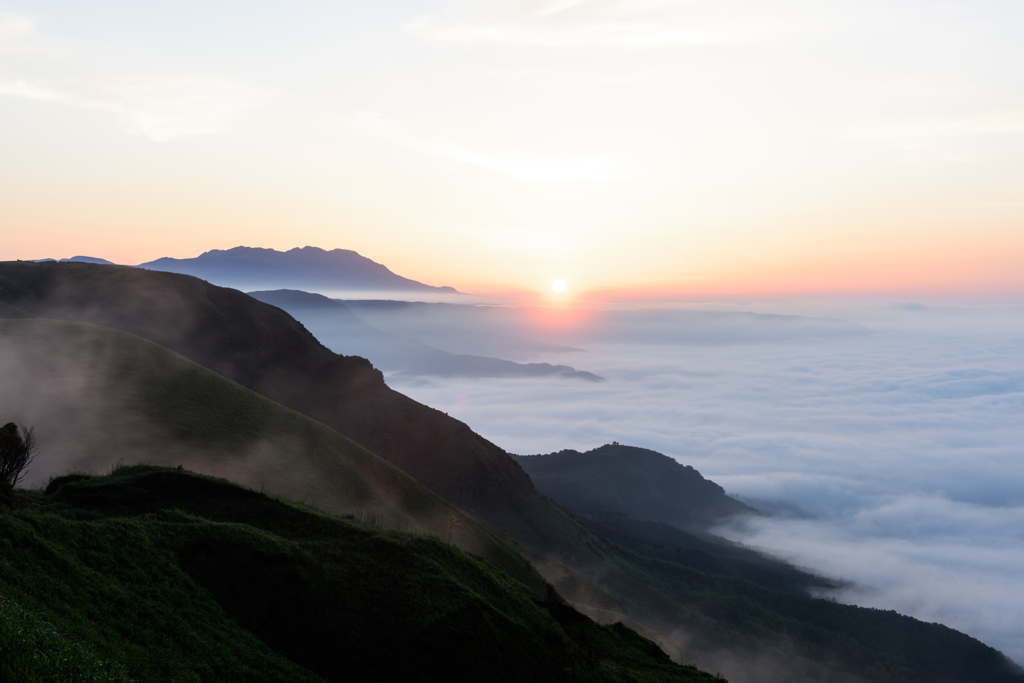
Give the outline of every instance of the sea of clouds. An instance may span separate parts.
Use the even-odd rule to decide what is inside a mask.
[[[862,323],[873,331],[870,335],[711,344],[588,344],[583,351],[537,359],[568,363],[606,378],[601,384],[560,379],[512,379],[388,378],[394,388],[460,419],[508,451],[527,455],[570,448],[585,450],[613,441],[651,448],[693,466],[737,496],[773,515],[737,521],[718,531],[854,585],[833,596],[843,602],[894,610],[965,631],[1024,664],[1024,308],[1013,306],[949,306],[896,303],[791,303],[760,307],[766,312],[826,315]],[[760,310],[755,305],[727,309]]]

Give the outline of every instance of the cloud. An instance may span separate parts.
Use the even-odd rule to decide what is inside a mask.
[[[452,148],[448,153],[451,158],[483,168],[505,174],[518,179],[536,182],[561,182],[581,180],[606,181],[618,179],[615,163],[609,157],[599,155],[562,158],[484,154]]]
[[[726,531],[731,536],[771,550],[813,569],[856,582],[857,587],[835,595],[841,601],[898,611],[965,631],[1024,663],[1024,533],[1024,376],[1021,371],[1024,349],[1018,308],[955,309],[931,301],[910,309],[885,303],[854,317],[873,326],[874,335],[727,344],[582,344],[572,363],[607,378],[604,383],[589,385],[542,380],[443,380],[409,383],[389,376],[393,388],[453,415],[512,453],[545,453],[567,448],[585,450],[614,440],[668,453],[756,505],[790,514],[749,522]],[[539,354],[530,360],[556,360],[558,354]],[[848,305],[844,318],[859,310]],[[651,328],[660,340],[665,330]]]
[[[8,11],[6,12],[0,12],[0,54],[14,47],[24,39],[34,33],[35,25],[31,19],[23,15]]]
[[[147,76],[127,78],[50,78],[3,75],[0,79],[0,96],[12,97],[80,107],[114,114],[127,132],[161,142],[180,137],[219,133],[229,130],[245,113],[268,102],[272,95],[267,89],[228,79],[209,76]],[[11,12],[0,12],[0,55],[41,54],[47,56],[48,68],[56,73],[70,73],[80,65],[68,63],[69,48],[38,32],[34,21],[26,16]],[[33,68],[38,69],[41,62],[35,62]]]
[[[572,0],[542,0],[534,2],[451,2],[443,11],[411,21],[404,27],[408,32],[427,42],[458,45],[504,45],[526,47],[569,48],[655,48],[763,44],[777,42],[779,38],[816,29],[820,24],[805,17],[781,17],[778,11],[765,13],[763,8],[730,3],[731,7],[709,9],[706,3],[684,2]]]
[[[783,549],[791,560],[854,581],[856,586],[826,594],[843,602],[909,613],[925,621],[943,623],[994,645],[1019,662],[1024,661],[1020,635],[1024,633],[1024,595],[1019,567],[1024,566],[1024,540],[1019,531],[1024,523],[1024,507],[993,507],[952,501],[941,494],[908,493],[833,519],[752,519],[726,533],[732,538],[767,547]]]
[[[530,230],[484,229],[471,233],[493,248],[505,250],[573,251],[575,248],[571,241],[563,236],[550,232]]]
[[[247,112],[266,103],[271,95],[266,90],[230,80],[205,77],[185,78],[148,79],[144,78],[97,82],[54,83],[19,80],[0,81],[0,95],[78,106],[114,114],[127,132],[161,142],[180,137],[226,132]]]
[[[345,124],[366,136],[382,138],[393,144],[433,156],[450,159],[522,180],[531,182],[616,181],[624,178],[615,160],[607,155],[590,155],[562,157],[488,153],[468,150],[449,142],[419,138],[403,131],[401,127],[373,113],[363,112],[343,120]]]
[[[597,23],[568,28],[536,26],[530,24],[444,25],[426,19],[406,25],[406,29],[424,41],[454,44],[501,44],[514,46],[568,48],[608,47],[653,48],[743,45],[764,42],[771,38],[803,30],[802,25],[783,22],[771,24],[707,24],[673,27],[654,22],[639,22]]]
[[[924,119],[868,126],[853,129],[848,133],[855,138],[865,140],[876,140],[897,142],[912,140],[992,135],[1024,132],[1024,108],[978,113],[956,117]]]

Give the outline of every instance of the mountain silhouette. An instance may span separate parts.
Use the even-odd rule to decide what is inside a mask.
[[[552,376],[596,382],[603,381],[600,376],[565,365],[545,363],[520,363],[493,357],[469,354],[455,354],[433,347],[411,338],[401,338],[383,332],[367,324],[345,304],[319,294],[292,290],[248,292],[254,298],[285,310],[301,322],[324,344],[336,351],[366,357],[379,369],[397,371],[400,376],[491,377],[537,377]]]
[[[336,249],[328,251],[315,247],[296,248],[283,252],[272,249],[239,246],[228,250],[210,250],[195,258],[179,259],[166,257],[140,264],[139,268],[192,275],[218,285],[244,290],[263,289],[309,289],[432,293],[439,294],[458,294],[454,288],[430,286],[395,274],[385,266],[350,250]]]

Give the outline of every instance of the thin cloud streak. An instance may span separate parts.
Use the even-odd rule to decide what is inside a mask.
[[[767,44],[781,36],[791,35],[811,30],[814,25],[803,22],[778,22],[755,24],[706,23],[674,27],[664,25],[659,22],[631,22],[597,23],[574,27],[550,27],[525,24],[465,24],[449,25],[431,20],[421,20],[406,25],[406,30],[424,41],[446,44],[481,45],[491,44],[527,47],[570,48],[659,48]]]
[[[362,112],[343,120],[345,124],[364,136],[381,138],[395,145],[433,156],[450,159],[529,182],[554,183],[580,181],[610,182],[625,179],[613,158],[605,155],[591,155],[564,157],[534,156],[519,154],[499,154],[470,151],[449,142],[424,139],[406,133],[398,126],[373,113]]]
[[[485,242],[491,248],[503,250],[527,250],[569,252],[573,251],[577,248],[569,239],[557,234],[543,231],[529,230],[511,230],[493,228],[475,231],[471,234]]]
[[[0,12],[0,53],[10,50],[25,38],[31,35],[35,29],[35,24],[31,19],[23,15],[17,13],[6,11],[8,12]]]
[[[993,135],[1024,132],[1024,109],[1011,109],[989,112],[983,112],[965,116],[928,119],[861,127],[850,131],[850,135],[856,139],[869,140],[896,141],[927,138],[942,138]]]
[[[440,12],[424,16],[406,24],[405,30],[425,42],[455,45],[497,45],[554,48],[655,48],[750,45],[776,43],[782,37],[819,29],[820,20],[802,16],[779,17],[787,10],[779,7],[765,14],[763,6],[743,6],[733,2],[727,8],[695,2],[635,0],[542,0],[537,2],[451,2]]]
[[[59,84],[21,80],[0,81],[0,95],[77,106],[114,114],[127,132],[161,142],[181,137],[222,133],[230,129],[246,113],[266,103],[271,97],[267,90],[228,80],[204,78],[127,79],[97,83],[63,83]]]

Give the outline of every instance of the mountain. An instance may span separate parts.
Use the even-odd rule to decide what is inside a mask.
[[[296,318],[322,342],[333,350],[365,357],[382,370],[396,371],[403,376],[486,377],[530,377],[553,376],[597,382],[603,379],[593,373],[577,370],[570,366],[545,363],[521,363],[490,357],[466,354],[453,354],[427,345],[414,339],[396,337],[380,331],[365,323],[343,303],[318,294],[293,290],[249,291],[251,297],[285,310]]]
[[[573,586],[598,584],[628,616],[645,627],[669,634],[691,662],[706,670],[719,671],[735,683],[823,680],[895,683],[906,681],[1022,683],[1024,674],[996,650],[951,629],[889,612],[844,605],[754,583],[713,564],[700,568],[620,544],[601,535],[536,489],[529,476],[511,456],[458,421],[392,391],[366,359],[333,354],[286,312],[234,290],[220,288],[188,276],[122,267],[69,263],[1,263],[0,268],[0,318],[50,318],[93,323],[144,337],[337,431],[397,466],[438,495],[516,541],[542,577],[575,603]],[[75,372],[51,381],[25,381],[4,395],[8,402],[38,408],[52,425],[68,415],[46,411],[58,397],[79,387]],[[192,409],[202,417],[193,393],[169,391],[166,410],[150,413],[156,423]],[[150,453],[143,449],[92,451],[95,463],[144,462]],[[244,470],[256,477],[266,470],[259,439],[245,460]],[[83,428],[117,432],[101,420],[85,419]],[[112,415],[132,419],[135,404],[127,403]],[[587,612],[601,619],[606,608],[590,603]],[[298,436],[283,440],[279,452],[288,455],[290,442]],[[78,410],[92,407],[86,391]],[[92,353],[104,354],[106,344],[95,344]],[[290,468],[277,466],[280,477],[289,477]],[[229,402],[217,414],[236,413]],[[33,425],[31,411],[17,419]],[[43,370],[53,354],[41,354]],[[120,373],[112,379],[131,380],[131,374]],[[71,428],[66,443],[73,443],[77,433]],[[10,373],[17,378],[20,365],[13,363]],[[208,439],[199,431],[196,444]]]
[[[714,676],[672,663],[656,646],[621,626],[599,626],[564,602],[550,588],[539,597],[513,578],[437,537],[382,529],[178,468],[137,465],[117,468],[105,477],[73,474],[52,479],[45,491],[17,492],[15,508],[0,515],[0,679],[11,682],[45,680],[158,681],[480,681],[713,683]]]
[[[193,275],[214,284],[243,290],[264,289],[319,289],[330,290],[406,292],[458,294],[452,287],[434,287],[395,274],[386,267],[350,250],[336,249],[329,251],[314,247],[296,248],[283,252],[271,249],[241,247],[224,250],[212,250],[190,259],[161,258],[138,266],[144,269]]]
[[[75,262],[99,264],[110,265],[114,265],[113,262],[100,258],[85,256],[75,256],[68,259],[41,259],[34,261],[37,262],[57,261],[64,262]]]
[[[759,514],[756,510],[726,495],[720,486],[704,478],[693,468],[655,451],[614,443],[582,453],[570,449],[546,455],[516,456],[517,461],[529,475],[539,490],[569,509],[581,513],[621,513],[638,519],[658,521],[684,529],[705,530],[715,523],[732,515],[745,514]]]
[[[262,395],[333,428],[408,473],[442,497],[499,525],[528,533],[533,526],[523,520],[522,506],[539,505],[538,514],[560,516],[572,523],[561,509],[539,496],[525,472],[504,451],[471,431],[467,425],[389,389],[381,373],[362,357],[333,354],[288,313],[234,290],[215,286],[193,277],[120,266],[100,266],[88,264],[7,262],[0,265],[0,317],[38,317],[93,323],[149,339]]]

